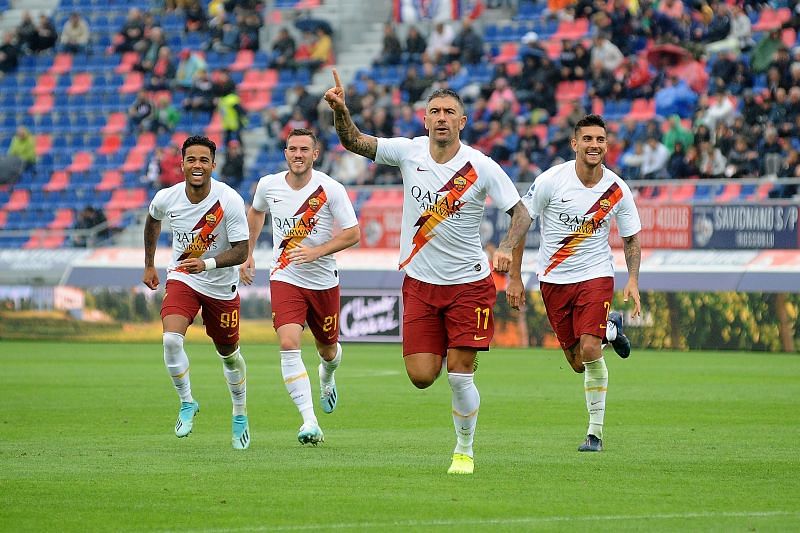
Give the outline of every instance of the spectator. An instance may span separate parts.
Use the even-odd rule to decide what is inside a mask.
[[[140,10],[136,6],[129,9],[125,22],[114,39],[112,48],[113,52],[118,54],[133,51],[144,37],[145,26],[144,19]]]
[[[218,100],[218,109],[220,113],[223,131],[223,141],[226,146],[234,139],[242,143],[241,135],[241,131],[247,122],[246,113],[242,107],[240,97],[234,92],[230,92]]]
[[[642,179],[661,179],[667,177],[667,166],[670,157],[670,153],[666,146],[660,142],[658,138],[654,136],[649,136],[643,150],[643,160],[640,167],[640,171]]]
[[[159,51],[158,57],[151,71],[149,79],[147,83],[147,89],[150,91],[157,91],[170,90],[174,85],[174,80],[176,73],[176,67],[173,61],[170,48],[164,46]]]
[[[179,55],[179,61],[175,77],[176,86],[180,89],[189,89],[193,84],[198,71],[206,71],[208,67],[206,60],[198,53],[184,48]]]
[[[291,108],[298,107],[305,118],[313,124],[317,121],[318,115],[317,106],[320,100],[320,96],[315,96],[311,94],[306,90],[306,86],[298,83],[293,87],[291,91],[287,91],[286,101],[286,105]]]
[[[0,76],[16,71],[18,65],[19,49],[14,42],[14,35],[13,31],[7,31],[3,33],[2,43],[0,46]]]
[[[36,142],[34,137],[25,126],[19,126],[11,141],[7,154],[19,159],[21,163],[21,170],[24,171],[33,168],[37,161],[36,148]]]
[[[157,102],[152,114],[152,119],[150,123],[150,131],[159,134],[173,132],[180,119],[180,114],[171,101],[171,95],[162,95]]]
[[[618,47],[608,39],[607,35],[603,33],[598,33],[594,39],[590,55],[591,59],[591,63],[598,63],[606,70],[614,72],[622,63],[625,57]]]
[[[341,145],[337,143],[332,151],[331,175],[336,177],[336,180],[346,185],[366,185],[370,177],[369,166],[369,160],[364,157],[344,149]]]
[[[25,11],[22,15],[20,24],[16,28],[17,41],[20,51],[27,54],[34,53],[37,46],[38,34],[37,28],[29,11]]]
[[[759,155],[759,170],[763,175],[776,176],[783,162],[783,148],[776,128],[769,124],[765,129],[763,138],[759,142],[757,151]]]
[[[206,70],[202,69],[197,71],[194,82],[182,104],[184,110],[192,112],[200,112],[211,113],[216,106],[214,99],[213,84]]]
[[[423,124],[414,112],[412,107],[408,104],[404,104],[401,108],[398,116],[393,125],[393,130],[390,136],[395,137],[403,137],[412,138],[423,135],[425,131]]]
[[[742,135],[737,135],[732,149],[726,154],[728,165],[725,171],[725,176],[731,178],[748,178],[756,176],[757,168],[757,153],[749,147],[746,138]]]
[[[723,123],[727,125],[732,122],[735,109],[727,91],[723,89],[718,92],[708,106],[700,119],[712,132],[716,130],[718,124]]]
[[[382,47],[380,54],[373,64],[377,65],[396,65],[402,63],[402,46],[395,30],[393,23],[385,23],[383,32]]]
[[[139,133],[145,129],[149,129],[151,116],[153,112],[153,104],[145,91],[140,91],[134,101],[128,109],[128,129],[129,133]]]
[[[434,74],[434,68],[431,63],[427,62],[422,64],[422,68],[423,74],[419,76],[418,69],[415,65],[409,65],[407,69],[405,78],[401,81],[400,86],[401,91],[405,92],[407,96],[407,101],[412,104],[421,101],[423,95],[433,83],[435,79]]]
[[[88,24],[85,19],[76,12],[72,12],[63,27],[60,38],[61,42],[61,48],[64,52],[72,54],[85,53],[90,40],[91,34]]]
[[[662,139],[662,143],[670,152],[674,151],[675,144],[680,142],[684,148],[694,143],[694,133],[689,129],[684,127],[679,116],[675,114],[669,118],[669,126]]]
[[[778,171],[778,177],[796,177],[800,176],[800,153],[796,150],[790,149],[785,159],[782,163]],[[790,199],[795,197],[798,193],[798,184],[777,184],[769,193],[770,198]]]
[[[205,31],[208,27],[208,18],[200,1],[201,0],[187,0],[184,9],[185,20],[184,29],[185,32]]]
[[[286,28],[281,28],[278,32],[277,36],[272,45],[272,52],[269,67],[277,69],[294,68],[294,59],[297,47],[294,39]]]
[[[145,36],[135,47],[136,51],[140,53],[140,60],[133,68],[138,71],[145,73],[150,73],[158,60],[161,49],[166,46],[166,38],[163,29],[157,26],[145,30]]]
[[[720,178],[724,177],[724,173],[727,165],[727,161],[725,157],[718,148],[708,141],[702,141],[698,147],[699,157],[699,162],[698,166],[701,178],[707,179],[710,178]]]
[[[699,176],[697,148],[693,144],[684,146],[679,140],[674,144],[674,149],[668,164],[668,173],[671,178],[678,179],[683,179],[695,177]]]
[[[229,17],[225,12],[220,12],[217,16],[212,19],[209,24],[210,30],[210,39],[206,46],[206,50],[212,50],[218,53],[226,53],[238,51],[240,46],[240,31],[237,25],[233,22],[233,17]]]
[[[221,172],[222,181],[234,188],[238,188],[244,177],[244,153],[240,142],[236,140],[232,140],[227,146],[225,154],[225,160]]]
[[[507,79],[500,77],[494,80],[494,88],[489,97],[487,106],[490,111],[494,114],[503,110],[503,104],[507,102],[511,107],[511,112],[515,115],[519,114],[520,106],[513,89],[509,85]]]
[[[641,167],[645,160],[644,149],[644,143],[638,140],[633,143],[633,147],[623,153],[620,160],[622,168],[621,169],[626,180],[633,180],[640,179],[642,176]]]
[[[39,17],[37,28],[36,49],[35,47],[34,52],[42,52],[54,48],[58,40],[58,33],[52,20],[46,15],[42,13]]]
[[[472,21],[468,18],[463,20],[461,31],[454,37],[450,51],[451,59],[458,59],[462,64],[473,65],[481,62],[484,54],[483,49],[483,39],[474,29]]]
[[[260,31],[263,25],[260,17],[253,11],[248,11],[243,15],[242,20],[239,24],[240,36],[240,44],[239,49],[244,50],[250,50],[257,52],[260,48]]]
[[[762,38],[755,46],[752,51],[750,63],[752,71],[757,74],[766,72],[773,60],[777,51],[784,46],[781,38],[780,29],[770,30],[767,36]]]
[[[182,163],[182,157],[180,148],[174,145],[170,145],[167,149],[163,150],[159,162],[159,175],[158,180],[161,188],[166,188],[185,181],[185,178],[181,167]]]
[[[333,60],[333,44],[330,34],[321,26],[317,28],[315,33],[316,37],[311,46],[308,67],[312,70],[316,70],[320,67],[327,64]]]
[[[439,64],[445,62],[448,58],[455,35],[452,29],[442,21],[438,21],[429,37],[425,54],[429,60],[435,64]]]
[[[77,247],[91,247],[95,245],[98,240],[103,240],[108,238],[110,234],[106,217],[102,210],[96,208],[88,204],[84,209],[79,212],[73,229],[81,231],[72,238],[73,245]]]
[[[406,63],[416,64],[421,62],[427,48],[427,43],[424,37],[420,33],[416,26],[410,26],[407,31],[405,49],[405,55]]]

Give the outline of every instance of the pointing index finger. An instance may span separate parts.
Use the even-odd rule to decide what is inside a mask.
[[[338,73],[336,69],[332,69],[335,85],[338,88],[342,88],[342,86]]]

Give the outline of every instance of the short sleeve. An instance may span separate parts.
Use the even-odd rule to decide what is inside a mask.
[[[164,219],[166,215],[165,199],[166,189],[162,189],[156,193],[154,197],[149,206],[148,210],[151,217],[159,221]]]
[[[378,138],[375,161],[376,163],[397,166],[401,164],[403,158],[412,147],[413,143],[412,139],[402,138]]]

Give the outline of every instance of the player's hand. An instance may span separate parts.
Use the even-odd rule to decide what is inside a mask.
[[[512,261],[512,251],[503,247],[499,247],[494,253],[492,259],[492,263],[493,269],[497,272],[508,272]]]
[[[632,317],[636,317],[641,315],[641,306],[640,295],[638,287],[638,283],[630,279],[626,285],[623,290],[623,301],[627,303],[629,300],[629,298],[632,298],[634,303],[634,308],[632,312]]]
[[[320,257],[316,247],[309,247],[299,244],[287,251],[286,255],[291,263],[298,264],[308,263],[312,262]]]
[[[146,286],[152,290],[157,290],[159,283],[159,277],[157,271],[155,267],[145,267],[142,281]]]
[[[239,270],[240,278],[242,282],[246,285],[250,285],[254,282],[255,266],[255,261],[251,254],[245,262],[240,265]]]
[[[525,304],[525,290],[521,279],[515,278],[509,278],[506,290],[506,298],[509,304],[513,309],[518,310]]]
[[[337,69],[332,70],[335,85],[324,93],[324,97],[330,108],[336,111],[342,111],[346,108],[345,99],[345,93],[338,74]]]
[[[197,274],[205,271],[205,264],[203,260],[199,258],[190,258],[180,261],[175,269],[181,271],[191,274]]]

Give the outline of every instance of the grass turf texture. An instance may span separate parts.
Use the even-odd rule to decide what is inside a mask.
[[[603,454],[578,454],[587,421],[581,382],[557,351],[496,349],[482,356],[476,382],[483,397],[475,445],[476,468],[474,476],[446,476],[454,442],[448,385],[443,378],[426,391],[415,390],[405,375],[398,345],[345,345],[344,360],[336,375],[340,398],[336,412],[327,416],[315,405],[327,441],[319,447],[300,447],[295,438],[301,419],[283,387],[276,345],[242,345],[248,366],[248,398],[252,445],[246,452],[233,451],[230,442],[230,401],[218,359],[209,343],[187,345],[194,394],[202,406],[190,437],[178,440],[172,432],[179,402],[166,372],[159,344],[107,344],[3,342],[0,351],[2,403],[0,414],[0,530],[327,531],[458,530],[623,530],[784,531],[798,528],[800,513],[793,497],[800,491],[797,461],[797,414],[793,401],[800,393],[800,357],[784,354],[635,352],[627,362],[607,353],[610,379]],[[303,354],[317,396],[316,355],[308,343]]]

